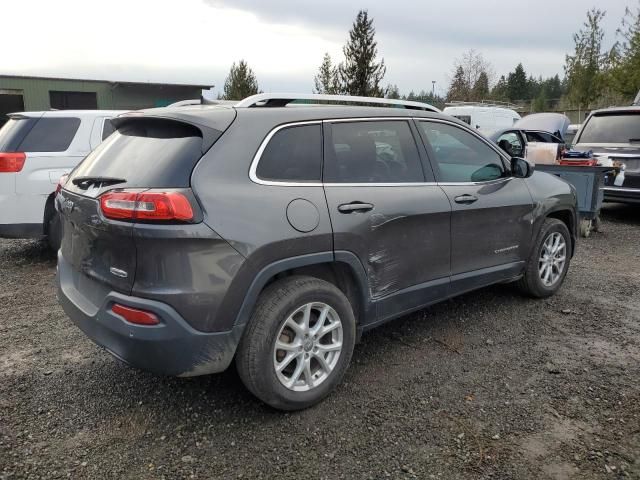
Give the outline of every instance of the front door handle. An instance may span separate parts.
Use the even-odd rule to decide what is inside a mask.
[[[477,197],[472,195],[466,194],[455,197],[454,200],[455,202],[461,204],[471,204],[477,201],[478,199]]]
[[[370,203],[356,202],[346,203],[348,204],[342,204],[337,207],[339,212],[347,214],[355,212],[364,212],[372,210],[374,207],[374,205]]]

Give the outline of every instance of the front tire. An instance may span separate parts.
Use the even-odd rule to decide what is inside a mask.
[[[523,293],[536,298],[546,298],[556,293],[561,286],[566,276],[569,267],[572,247],[570,234],[568,228],[562,221],[552,218],[546,218],[539,232],[532,252],[527,264],[524,276],[518,282],[518,286]]]
[[[238,372],[245,386],[257,397],[274,408],[285,410],[297,410],[309,407],[323,400],[340,382],[350,362],[354,347],[356,334],[355,318],[349,301],[339,289],[330,283],[313,277],[293,276],[276,281],[267,287],[261,294],[239,346],[236,361]]]

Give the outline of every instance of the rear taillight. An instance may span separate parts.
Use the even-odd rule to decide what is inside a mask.
[[[126,191],[107,192],[100,197],[101,210],[105,217],[112,219],[121,220],[164,221],[179,221],[188,222],[194,219],[193,209],[189,200],[185,195],[179,192],[169,192],[148,190],[143,192],[135,192]]]
[[[139,325],[144,325],[149,326],[154,325],[158,325],[160,322],[157,316],[153,313],[143,310],[125,306],[117,303],[111,306],[112,312],[124,318],[127,322]]]
[[[62,189],[66,183],[69,176],[69,174],[63,174],[60,178],[58,183],[56,187],[55,194],[57,195]]]
[[[23,169],[26,158],[25,153],[20,152],[16,152],[6,153],[0,152],[0,172],[5,173],[15,173],[19,172]]]

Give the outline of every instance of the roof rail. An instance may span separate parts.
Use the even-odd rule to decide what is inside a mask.
[[[397,107],[402,107],[406,109],[420,110],[434,112],[440,112],[440,110],[429,104],[420,102],[373,97],[368,97],[344,95],[314,94],[262,93],[245,98],[235,105],[236,108],[265,107],[283,107],[295,101],[307,101],[311,104],[329,105],[342,104],[358,104],[382,106]]]
[[[200,97],[200,99],[191,99],[175,102],[171,104],[167,105],[167,107],[177,107],[199,105],[234,105],[238,102],[235,101],[221,100],[212,100]]]
[[[509,102],[505,102],[492,100],[483,100],[479,101],[451,101],[444,104],[447,106],[473,106],[490,107],[507,108],[511,109],[516,110],[522,109],[523,107]]]

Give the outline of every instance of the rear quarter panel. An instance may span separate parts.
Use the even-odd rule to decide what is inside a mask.
[[[233,124],[207,153],[195,168],[192,177],[192,188],[203,209],[205,223],[232,246],[246,260],[238,270],[220,307],[216,327],[222,329],[231,327],[246,293],[257,273],[268,265],[280,260],[312,253],[333,252],[332,231],[324,191],[321,186],[279,186],[257,184],[249,179],[249,168],[262,141],[275,126],[272,115],[268,112],[252,112],[252,116],[239,114]],[[304,199],[315,207],[308,213],[317,215],[317,226],[310,232],[301,232],[292,227],[287,218],[287,206],[296,199]]]

